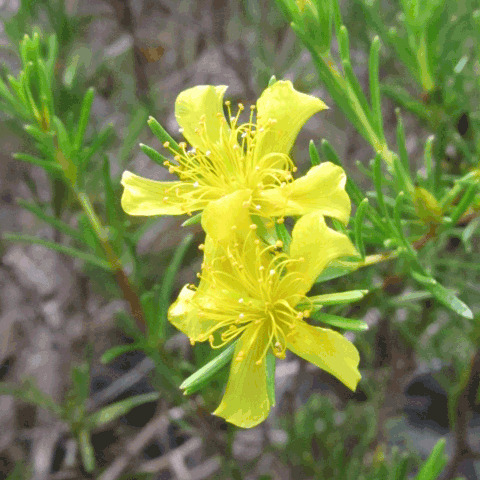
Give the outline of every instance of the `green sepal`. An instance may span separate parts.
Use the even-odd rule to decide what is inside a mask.
[[[334,327],[346,330],[359,331],[364,331],[369,329],[368,324],[362,320],[354,319],[350,319],[343,317],[335,315],[317,312],[311,317],[315,320]]]
[[[198,213],[190,217],[180,225],[183,227],[194,225],[201,223],[202,213]]]
[[[139,144],[141,150],[153,161],[158,164],[162,166],[164,166],[164,162],[168,162],[168,159],[162,155],[154,149],[142,143]]]
[[[304,309],[308,309],[312,307],[314,311],[321,308],[323,306],[353,303],[362,299],[368,294],[369,290],[352,290],[350,291],[340,292],[309,297],[309,301],[297,305],[296,308]]]
[[[147,123],[151,130],[154,135],[158,138],[162,145],[166,142],[168,142],[170,147],[175,151],[179,153],[183,153],[182,152],[179,145],[167,132],[154,117],[150,116]]]
[[[274,406],[276,402],[275,399],[275,378],[276,362],[276,358],[272,351],[268,350],[266,357],[266,371],[267,377],[266,375],[267,385],[267,392],[271,407]]]

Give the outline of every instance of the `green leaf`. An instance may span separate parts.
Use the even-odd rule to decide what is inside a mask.
[[[100,427],[126,414],[134,408],[145,403],[157,401],[160,396],[159,392],[151,392],[151,393],[136,395],[107,406],[102,409],[101,410],[90,415],[89,419],[92,424],[93,428]]]
[[[80,431],[78,439],[79,447],[81,455],[83,465],[85,469],[88,473],[92,473],[95,469],[95,455],[92,443],[91,442],[90,435],[88,431],[84,429]]]
[[[354,319],[349,319],[339,316],[325,313],[317,312],[311,317],[315,320],[341,329],[357,331],[364,331],[369,329],[368,324],[362,320]]]
[[[26,201],[22,199],[17,200],[17,202],[21,207],[29,211],[36,216],[36,217],[52,226],[59,231],[81,242],[83,241],[82,237],[81,232],[74,228],[57,218],[44,212],[40,207],[32,203]]]
[[[0,382],[0,395],[10,395],[27,403],[29,403],[45,409],[51,412],[56,416],[60,418],[62,414],[62,410],[60,406],[56,404],[54,400],[50,395],[46,394],[38,388],[32,379],[25,379],[20,385],[16,385],[5,382]]]
[[[457,313],[461,316],[468,319],[473,319],[473,314],[469,307],[457,297],[455,295],[452,291],[447,289],[441,285],[434,279],[423,275],[414,271],[411,271],[412,277],[416,280],[428,290],[429,290],[436,299],[445,306],[451,310]]]
[[[201,389],[210,379],[214,375],[228,363],[232,359],[236,344],[236,342],[233,342],[216,357],[191,375],[180,385],[180,388],[184,390],[184,395],[189,395]]]
[[[330,305],[347,304],[355,302],[360,300],[364,298],[368,294],[369,290],[352,290],[350,291],[341,292],[335,293],[325,294],[316,296],[308,297],[309,302],[304,302],[297,305],[297,308],[304,308],[308,309],[313,303],[313,308],[316,309],[315,307],[321,308],[323,306]]]
[[[399,157],[403,167],[406,176],[411,177],[410,168],[409,158],[407,149],[406,144],[405,129],[404,131],[403,121],[400,113],[400,109],[396,107],[395,111],[397,119],[397,126],[396,133],[397,145],[399,153]]]
[[[430,455],[424,464],[415,478],[417,480],[436,480],[447,463],[448,458],[445,453],[446,440],[443,438],[436,443]]]
[[[167,141],[170,147],[176,152],[182,154],[182,151],[177,143],[166,131],[160,124],[156,119],[150,116],[147,122],[152,132],[159,140],[163,146]]]
[[[359,205],[356,212],[354,220],[354,231],[355,243],[362,260],[365,258],[365,247],[364,243],[363,234],[364,220],[366,211],[369,207],[368,200],[366,197]]]
[[[85,94],[82,103],[80,111],[80,115],[78,121],[78,125],[73,143],[74,150],[79,151],[83,143],[84,138],[90,115],[92,105],[94,98],[95,92],[93,88],[89,88]]]
[[[108,157],[105,155],[103,158],[102,173],[105,192],[105,205],[108,223],[118,232],[122,230],[122,223],[120,218],[118,205],[119,205],[118,197],[115,193],[114,188],[111,177],[110,170],[110,163]]]
[[[109,363],[119,356],[123,354],[131,351],[142,350],[144,346],[142,343],[136,342],[135,343],[124,345],[120,345],[112,347],[102,354],[101,359],[101,363],[105,364]]]
[[[74,399],[76,404],[80,405],[84,405],[89,396],[90,392],[90,368],[89,363],[85,362],[75,366],[72,370],[72,376],[71,374],[72,381],[71,394]]]
[[[464,194],[450,215],[452,225],[456,225],[461,217],[474,201],[476,193],[477,193],[478,185],[472,182],[467,188]]]
[[[268,350],[266,357],[266,368],[267,378],[266,376],[267,384],[267,392],[271,407],[275,405],[275,378],[276,362],[276,358],[272,351]]]
[[[375,130],[382,140],[385,140],[383,129],[383,120],[381,108],[381,104],[379,80],[379,62],[380,40],[378,36],[375,36],[370,47],[369,66],[370,102],[371,100],[372,115],[373,125]]]
[[[77,249],[59,244],[58,243],[42,239],[31,235],[10,233],[6,233],[2,236],[4,240],[30,244],[37,244],[58,252],[64,254],[74,257],[110,272],[111,268],[108,262],[94,255],[81,251]]]
[[[59,164],[44,160],[34,156],[28,154],[20,153],[16,153],[12,156],[16,159],[33,165],[38,166],[49,172],[53,173],[58,174],[62,172],[62,168]]]

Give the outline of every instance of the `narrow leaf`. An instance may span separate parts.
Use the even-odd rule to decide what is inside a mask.
[[[156,392],[149,393],[133,396],[102,408],[101,410],[90,415],[90,420],[94,428],[102,426],[126,414],[134,408],[140,405],[158,400],[160,394]]]
[[[143,348],[143,344],[136,342],[131,344],[114,346],[102,354],[101,359],[101,363],[105,364],[109,363],[119,356],[123,354],[131,351],[140,350]]]
[[[50,162],[28,154],[20,153],[16,153],[12,156],[16,159],[33,165],[38,166],[52,173],[56,173],[57,174],[62,172],[62,167],[56,163]]]
[[[228,363],[232,359],[236,344],[236,342],[231,344],[216,357],[194,373],[187,378],[179,387],[184,390],[184,395],[189,395],[201,389],[210,379],[214,375]]]
[[[360,204],[357,209],[354,220],[354,229],[355,243],[362,260],[365,258],[365,248],[363,235],[363,231],[365,215],[367,208],[369,208],[368,200],[366,197]]]
[[[64,254],[74,257],[110,272],[111,268],[108,262],[98,257],[71,247],[66,246],[50,241],[33,236],[21,234],[10,233],[6,233],[2,236],[4,240],[30,244],[37,244],[58,252]]]
[[[429,290],[438,301],[451,310],[457,313],[461,316],[468,319],[473,319],[473,314],[469,307],[457,297],[455,295],[452,291],[445,288],[434,279],[423,275],[414,271],[410,272],[415,280],[416,280],[428,290]]]
[[[375,130],[380,137],[380,138],[384,140],[383,125],[383,119],[381,109],[381,104],[379,80],[379,62],[380,40],[378,36],[375,36],[371,44],[369,60],[369,73],[370,95],[373,123]]]
[[[83,465],[85,469],[88,473],[92,473],[95,468],[95,455],[92,443],[91,443],[89,431],[85,430],[81,430],[78,438],[79,446],[80,451]]]
[[[431,454],[426,461],[415,478],[417,480],[436,480],[447,463],[448,458],[445,453],[446,440],[442,437],[436,444],[432,450]]]
[[[46,213],[38,206],[32,203],[26,201],[20,198],[17,202],[21,207],[29,211],[41,220],[47,223],[55,228],[59,231],[81,242],[82,240],[81,232],[72,227],[59,219],[53,216]]]
[[[85,94],[82,103],[80,111],[80,115],[78,121],[78,126],[75,134],[75,138],[73,144],[74,150],[79,151],[83,143],[85,134],[89,119],[92,105],[94,98],[95,93],[93,88],[89,88]]]

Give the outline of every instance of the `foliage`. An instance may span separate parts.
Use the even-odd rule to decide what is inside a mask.
[[[479,384],[478,265],[480,118],[478,108],[480,96],[480,11],[475,0],[452,2],[442,0],[386,2],[382,0],[357,0],[344,5],[337,0],[276,0],[262,13],[256,2],[243,1],[239,20],[259,33],[262,15],[273,19],[269,28],[286,42],[262,42],[249,48],[253,64],[258,67],[252,83],[257,91],[265,88],[271,75],[293,74],[299,89],[324,88],[330,97],[325,103],[341,111],[349,123],[347,136],[358,134],[369,148],[371,160],[355,164],[336,152],[334,139],[312,139],[308,151],[312,167],[326,161],[342,166],[347,173],[346,190],[355,208],[347,227],[332,219],[331,225],[349,237],[361,256],[331,263],[316,280],[310,301],[322,308],[321,321],[338,330],[351,329],[360,352],[362,380],[359,385],[367,400],[360,402],[329,384],[328,395],[313,394],[280,413],[273,421],[286,432],[286,442],[269,445],[268,449],[301,478],[432,479],[444,474],[453,479],[460,461],[476,456],[465,444],[467,420],[478,406]],[[137,100],[125,135],[94,116],[95,84],[106,65],[91,69],[75,49],[78,36],[91,19],[69,14],[62,0],[21,1],[18,13],[4,25],[12,45],[17,46],[20,66],[15,74],[4,66],[0,79],[0,107],[10,127],[23,141],[24,149],[13,157],[29,166],[29,171],[45,170],[50,191],[47,201],[39,199],[32,178],[26,181],[32,199],[18,201],[21,207],[58,232],[54,240],[13,232],[3,235],[4,242],[34,243],[74,258],[105,298],[124,297],[130,309],[119,317],[119,323],[133,342],[111,348],[101,356],[105,364],[128,351],[143,351],[154,363],[152,382],[169,405],[187,405],[179,387],[204,403],[210,412],[219,401],[225,378],[224,366],[233,358],[234,343],[216,355],[199,345],[190,361],[164,347],[175,331],[167,322],[167,311],[178,286],[175,280],[181,267],[195,258],[191,233],[164,254],[153,272],[147,255],[139,254],[139,243],[156,221],[134,222],[120,209],[120,180],[111,174],[126,163],[154,105],[148,97]],[[455,434],[454,452],[447,463],[444,440],[440,440],[424,463],[411,445],[393,446],[387,442],[389,407],[397,386],[405,388],[417,365],[431,369],[447,393],[449,424]],[[44,394],[29,379],[19,385],[1,383],[0,392],[46,409],[65,424],[78,444],[85,471],[98,473],[90,437],[97,428],[114,421],[136,406],[157,399],[159,393],[139,395],[93,410],[89,407],[90,362],[86,362],[71,371],[71,387],[60,404]],[[156,137],[174,147],[178,144],[152,116],[147,123]],[[226,479],[240,472],[227,445],[221,467]],[[291,241],[291,226],[276,225],[269,234],[286,246]],[[141,143],[140,148],[153,162],[163,165],[165,157],[154,148]],[[195,429],[199,426],[196,410],[189,412],[184,428]],[[312,57],[306,66],[297,61],[304,47]],[[25,468],[20,462],[8,478],[22,478]],[[395,127],[391,128],[388,100],[395,106]],[[194,215],[183,224],[188,230],[201,220]],[[33,24],[41,11],[47,20],[42,27]],[[230,429],[226,441],[229,446],[237,430]],[[368,320],[372,311],[379,312],[379,321]],[[270,371],[269,388],[273,385],[274,370]],[[411,147],[411,137],[421,151]]]

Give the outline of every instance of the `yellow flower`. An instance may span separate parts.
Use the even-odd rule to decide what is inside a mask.
[[[122,180],[124,191],[121,202],[124,210],[131,215],[178,215],[213,208],[220,208],[225,198],[241,190],[242,203],[252,214],[267,218],[291,215],[301,215],[314,211],[319,211],[347,223],[350,213],[350,203],[345,190],[345,173],[340,167],[328,162],[312,167],[305,177],[294,180],[292,174],[297,169],[288,155],[300,129],[313,114],[328,107],[320,100],[295,90],[290,81],[278,81],[263,92],[257,102],[256,108],[252,106],[248,123],[240,123],[239,118],[244,107],[240,104],[236,115],[232,116],[230,103],[226,102],[229,119],[225,118],[223,111],[223,97],[226,86],[197,86],[182,92],[176,100],[175,114],[184,136],[193,148],[188,150],[185,143],[180,144],[181,152],[176,152],[171,148],[175,160],[165,162],[170,172],[178,176],[179,181],[163,182],[150,180],[136,175],[128,171],[124,172]],[[216,201],[221,203],[215,207],[211,207]],[[254,110],[257,118],[254,123]],[[223,210],[223,215],[230,213]]]
[[[244,212],[225,219],[225,229],[240,225],[233,243],[222,243],[214,240],[218,223],[208,219],[207,235],[204,248],[205,254],[200,283],[197,289],[189,285],[185,286],[169,311],[169,321],[187,335],[193,343],[208,340],[213,348],[219,348],[237,338],[228,382],[224,396],[215,414],[238,426],[248,428],[257,425],[266,418],[272,405],[267,390],[266,355],[272,352],[279,358],[284,358],[287,349],[335,376],[353,391],[361,377],[358,369],[359,355],[355,347],[340,334],[332,330],[312,326],[304,320],[308,315],[308,299],[305,295],[327,264],[338,257],[356,255],[354,247],[346,236],[327,227],[321,214],[314,212],[299,218],[293,230],[289,254],[281,253],[281,242],[267,247],[257,238],[254,224],[246,233],[243,227],[248,220]]]

